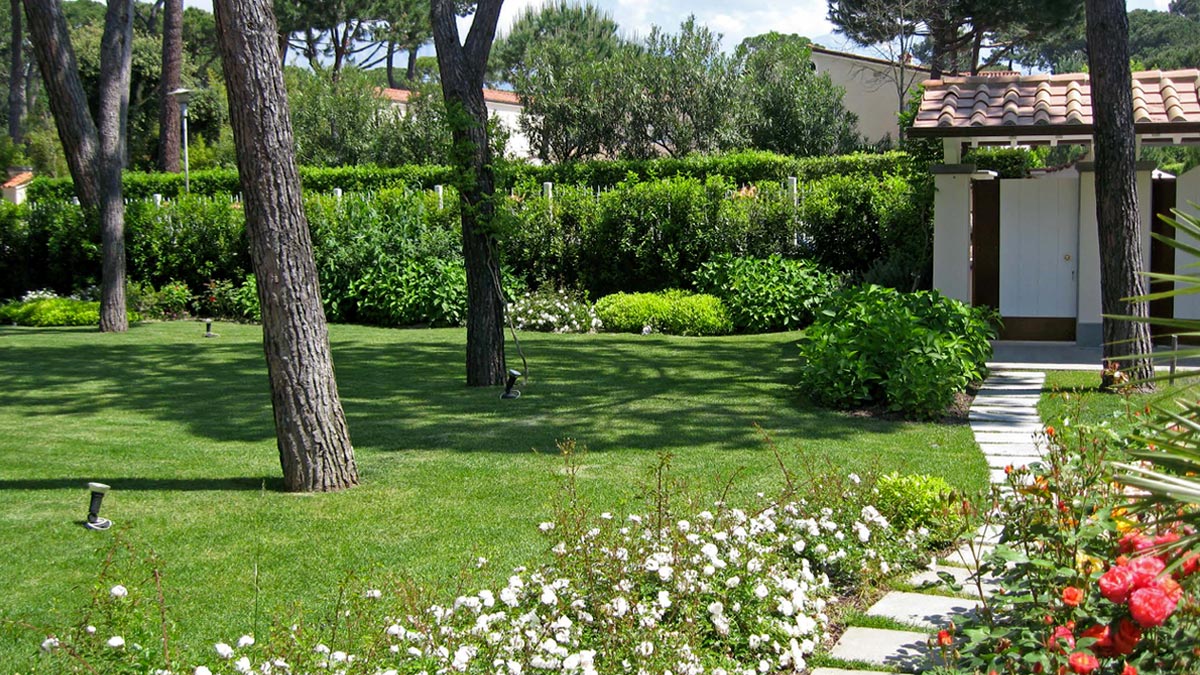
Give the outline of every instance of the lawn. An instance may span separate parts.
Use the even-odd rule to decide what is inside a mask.
[[[702,500],[716,499],[731,482],[732,500],[779,488],[782,479],[766,433],[794,470],[810,477],[826,471],[937,473],[961,489],[983,488],[986,467],[966,424],[919,424],[815,409],[804,403],[793,384],[796,367],[794,334],[706,338],[617,335],[522,335],[531,377],[518,401],[500,400],[497,389],[467,389],[463,384],[464,330],[399,330],[334,325],[331,331],[338,381],[356,450],[362,486],[344,493],[306,496],[282,493],[259,326],[217,325],[220,338],[204,339],[202,323],[174,322],[135,325],[127,334],[103,335],[88,329],[0,328],[0,530],[10,553],[0,558],[1,616],[53,627],[83,605],[110,534],[88,532],[78,525],[87,511],[86,481],[100,480],[113,486],[103,511],[138,549],[156,552],[166,564],[167,603],[189,649],[211,649],[211,642],[265,629],[262,617],[297,600],[309,608],[326,608],[347,574],[407,576],[449,593],[477,556],[492,561],[471,584],[500,579],[546,546],[535,525],[551,516],[562,464],[555,442],[572,437],[589,450],[581,459],[580,484],[599,510],[641,511],[640,490],[660,453],[671,453],[671,474]],[[36,635],[0,630],[0,661],[10,673],[36,651]],[[510,364],[522,367],[510,343]]]

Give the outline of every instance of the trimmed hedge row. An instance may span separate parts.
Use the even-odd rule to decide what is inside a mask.
[[[901,152],[798,158],[767,152],[749,152],[644,160],[592,161],[537,166],[521,162],[500,162],[497,166],[499,184],[506,190],[523,184],[548,182],[595,187],[611,187],[632,177],[642,180],[686,176],[703,180],[711,176],[722,176],[738,185],[781,180],[793,175],[803,182],[833,175],[881,177],[887,175],[912,176],[922,171],[910,155]],[[302,187],[309,192],[332,192],[336,187],[348,192],[371,191],[395,187],[430,188],[437,184],[452,185],[455,171],[451,167],[432,165],[408,165],[399,167],[353,166],[331,168],[300,167]],[[124,174],[124,196],[129,199],[149,199],[156,193],[172,199],[184,193],[185,180],[182,174],[130,172]],[[237,171],[232,168],[190,172],[190,193],[197,195],[239,194],[241,190]],[[32,201],[55,199],[69,200],[75,197],[71,178],[34,178],[28,194]]]
[[[454,172],[450,167],[431,165],[408,165],[397,167],[354,166],[329,168],[317,167],[300,167],[302,188],[308,192],[329,193],[337,187],[347,192],[364,192],[401,187],[430,188],[437,184],[450,184]],[[127,171],[124,175],[124,196],[128,199],[150,199],[155,193],[171,200],[185,194],[185,178],[183,174],[135,172]],[[214,169],[190,172],[190,194],[200,196],[234,195],[241,192],[238,172],[233,169]],[[34,202],[49,200],[72,200],[75,196],[73,183],[70,178],[53,178],[37,177],[29,186],[29,199]]]

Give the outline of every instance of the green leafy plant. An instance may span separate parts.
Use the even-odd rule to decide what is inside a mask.
[[[733,324],[728,312],[721,301],[715,296],[672,290],[659,293],[618,293],[603,297],[596,304],[595,311],[606,330],[617,332],[630,332],[639,333],[660,332],[678,335],[720,335],[732,332]]]
[[[811,324],[814,313],[838,287],[839,277],[824,272],[815,265],[805,261],[784,259],[776,254],[766,259],[743,258],[723,256],[701,266],[696,274],[696,284],[703,291],[719,297],[729,309],[736,328],[743,331],[756,332],[799,329]]]
[[[966,523],[959,505],[959,497],[947,482],[939,476],[894,472],[880,477],[875,484],[877,495],[876,503],[880,511],[898,531],[926,529],[931,541],[948,543],[961,533]]]
[[[23,301],[19,301],[0,306],[0,320],[17,325],[42,327],[61,326],[94,326],[99,324],[99,302],[57,297],[42,297]],[[131,323],[142,320],[138,312],[128,312],[128,319]]]
[[[988,309],[971,307],[933,292],[904,293],[872,285],[862,285],[834,295],[804,334],[799,347],[803,362],[799,384],[816,403],[843,408],[883,404],[905,416],[930,419],[943,413],[956,394],[983,377],[991,349],[990,341],[995,335],[994,317]]]

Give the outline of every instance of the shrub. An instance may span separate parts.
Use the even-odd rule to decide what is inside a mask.
[[[982,379],[991,348],[989,340],[994,338],[993,313],[985,308],[973,308],[932,291],[907,294],[866,284],[835,295],[802,337],[800,351],[803,362],[800,378],[801,387],[818,403],[841,408],[883,404],[909,417],[930,418],[938,416],[970,382]]]
[[[954,491],[942,477],[920,474],[902,474],[894,472],[879,478],[876,482],[876,505],[896,530],[901,531],[926,529],[932,541],[943,544],[951,542],[961,531],[965,523],[955,501]]]
[[[193,297],[187,285],[178,281],[172,281],[163,285],[157,293],[156,302],[157,309],[165,318],[174,319],[182,318],[187,315],[187,310],[191,305]]]
[[[34,299],[9,303],[0,307],[0,320],[17,325],[43,327],[72,326],[95,326],[99,324],[99,315],[100,303],[69,298],[51,297],[41,297]],[[129,323],[140,321],[141,317],[135,312],[128,312]]]
[[[720,299],[710,295],[692,294],[677,290],[670,290],[659,293],[617,293],[602,298],[597,302],[595,310],[605,329],[615,332],[627,332],[642,333],[654,331],[677,335],[722,335],[732,332],[733,324],[728,312]]]
[[[839,280],[836,276],[823,272],[815,265],[805,261],[784,259],[776,254],[766,259],[742,258],[722,256],[711,262],[701,265],[696,274],[696,284],[699,289],[720,298],[729,310],[736,329],[744,331],[757,332],[800,329],[813,321],[813,312],[820,307],[837,288]]]
[[[260,319],[260,312],[254,275],[248,275],[240,285],[228,280],[210,280],[200,294],[194,298],[193,307],[197,316],[208,318],[241,321],[256,321]]]
[[[576,295],[566,291],[543,288],[535,292],[527,292],[513,300],[508,306],[509,317],[517,329],[559,333],[584,333],[595,332],[601,328],[601,323],[595,311],[587,302]]]
[[[350,283],[349,293],[355,302],[355,316],[370,324],[385,326],[404,326],[422,324],[433,326],[461,326],[466,318],[467,303],[466,272],[461,262],[450,262],[437,259],[421,260],[408,260],[401,263],[382,261],[375,267],[367,270]]]

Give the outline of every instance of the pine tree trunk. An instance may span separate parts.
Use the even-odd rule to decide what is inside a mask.
[[[1129,66],[1128,25],[1125,3],[1121,0],[1086,0],[1088,53],[1093,115],[1098,230],[1101,266],[1102,311],[1106,315],[1148,316],[1147,304],[1126,302],[1121,299],[1144,294],[1136,185],[1136,148],[1132,106],[1131,77]],[[1103,318],[1104,362],[1126,355],[1149,355],[1152,347],[1147,323],[1139,321],[1106,319]],[[1132,361],[1119,361],[1120,368],[1137,380],[1153,375],[1150,360],[1143,358]],[[1113,384],[1111,376],[1106,375],[1104,387]]]
[[[502,0],[483,0],[479,2],[465,43],[460,43],[453,3],[449,0],[433,0],[430,12],[444,96],[448,110],[457,155],[455,162],[465,177],[458,187],[462,206],[462,231],[468,290],[467,345],[466,365],[468,386],[491,386],[503,384],[506,376],[503,332],[505,303],[500,285],[500,274],[492,226],[494,182],[491,154],[487,136],[487,110],[481,89]]]
[[[245,208],[246,221],[262,312],[264,344],[273,403],[278,449],[287,491],[330,491],[353,487],[358,481],[354,455],[337,389],[307,222],[302,208],[300,186],[271,0],[216,0],[214,6]]]
[[[160,139],[158,165],[161,171],[175,173],[180,172],[181,126],[180,105],[169,93],[180,88],[182,81],[182,22],[183,0],[165,0],[163,19],[162,46],[162,71],[159,90],[159,125]]]
[[[98,120],[93,120],[81,82],[67,24],[58,0],[25,3],[30,35],[49,97],[51,109],[79,199],[88,217],[99,220],[102,248],[102,285],[99,329],[106,332],[119,332],[128,329],[125,302],[125,264],[123,226],[122,170],[125,160],[125,146],[131,66],[133,17],[132,0],[109,0],[101,43]]]
[[[10,0],[11,29],[10,36],[10,58],[8,108],[8,133],[14,145],[19,145],[23,143],[22,123],[25,110],[25,69],[23,57],[24,53],[24,36],[22,26],[22,0]]]

